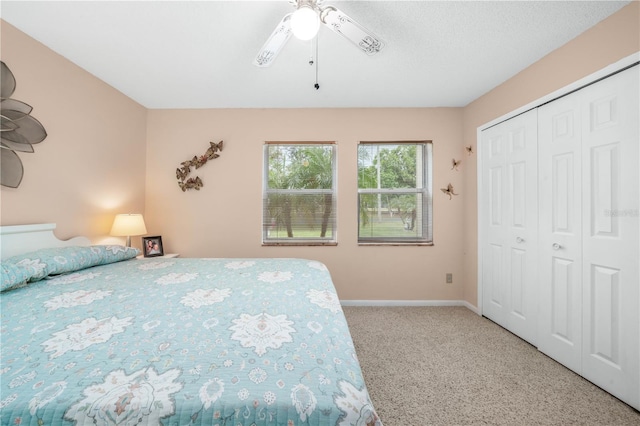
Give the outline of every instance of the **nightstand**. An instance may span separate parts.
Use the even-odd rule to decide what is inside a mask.
[[[176,258],[180,256],[180,254],[178,253],[169,253],[162,256],[154,256],[145,258],[144,255],[140,255],[135,258],[139,259],[161,259]]]

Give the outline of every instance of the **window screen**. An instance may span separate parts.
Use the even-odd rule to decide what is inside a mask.
[[[358,243],[432,244],[432,196],[431,173],[431,155],[432,145],[430,141],[416,142],[361,142],[358,147]]]
[[[337,243],[336,228],[336,179],[335,174],[336,144],[327,142],[291,143],[281,143],[269,142],[264,145],[263,210],[263,245],[317,245]]]

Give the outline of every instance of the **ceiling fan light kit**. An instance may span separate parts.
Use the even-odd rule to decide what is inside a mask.
[[[319,14],[308,5],[303,5],[294,12],[291,17],[291,28],[294,35],[301,40],[309,40],[315,37],[319,29],[320,23]]]
[[[257,54],[253,62],[257,67],[267,67],[271,65],[293,33],[301,40],[309,40],[316,36],[321,23],[336,33],[347,39],[362,51],[368,55],[376,54],[384,48],[385,44],[379,37],[359,24],[343,12],[332,6],[320,7],[324,0],[289,0],[296,8],[295,12],[285,15]]]

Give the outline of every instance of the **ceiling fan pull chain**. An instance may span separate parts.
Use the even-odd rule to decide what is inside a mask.
[[[316,57],[315,57],[317,52],[314,51],[314,41],[313,39],[309,41],[309,65],[312,66],[314,65]],[[317,41],[317,36],[315,38]]]
[[[318,64],[319,60],[318,55],[318,44],[319,34],[317,34],[315,38],[315,82],[314,87],[317,91],[320,87],[318,83]]]

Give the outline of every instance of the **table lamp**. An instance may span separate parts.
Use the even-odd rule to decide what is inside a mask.
[[[143,235],[147,233],[146,228],[142,214],[118,214],[116,216],[111,229],[110,235],[115,236],[126,236],[126,246],[131,247],[131,236]]]

